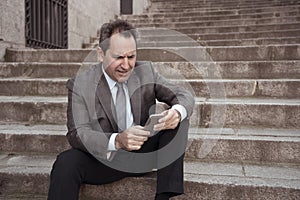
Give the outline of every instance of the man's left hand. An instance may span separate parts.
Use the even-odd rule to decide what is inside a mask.
[[[157,131],[165,130],[170,129],[175,129],[177,127],[181,120],[181,116],[179,112],[177,110],[173,109],[170,109],[163,112],[161,113],[165,115],[165,116],[158,121],[159,123],[154,126],[154,130]]]

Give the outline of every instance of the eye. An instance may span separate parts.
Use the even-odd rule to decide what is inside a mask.
[[[125,57],[121,56],[113,56],[114,59],[123,59]]]
[[[128,59],[132,59],[135,58],[135,55],[130,55],[132,56],[128,56]]]

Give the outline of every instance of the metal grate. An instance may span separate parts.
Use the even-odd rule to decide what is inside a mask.
[[[36,48],[59,48],[59,49],[68,47],[68,0],[25,0],[25,30],[26,46]]]

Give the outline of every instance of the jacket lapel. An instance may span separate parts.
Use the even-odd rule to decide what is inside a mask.
[[[112,126],[114,130],[118,130],[118,127],[116,121],[116,112],[112,97],[111,92],[109,88],[108,84],[105,77],[102,72],[102,68],[101,71],[100,69],[101,73],[100,79],[97,86],[96,93],[98,99]],[[101,69],[101,64],[100,67]]]

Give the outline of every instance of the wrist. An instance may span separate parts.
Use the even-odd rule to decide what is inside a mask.
[[[174,109],[176,112],[179,118],[179,123],[181,120],[181,113],[176,109]]]
[[[121,147],[121,143],[119,141],[120,133],[116,135],[115,140],[115,147],[116,149],[120,149]]]

